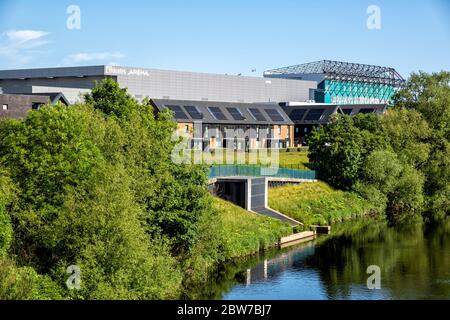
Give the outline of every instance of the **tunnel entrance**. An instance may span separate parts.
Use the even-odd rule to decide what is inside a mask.
[[[247,205],[246,201],[247,193],[246,191],[247,187],[247,181],[241,180],[240,181],[236,180],[220,180],[216,182],[215,187],[213,193],[217,196],[225,200],[233,203],[247,210]]]
[[[301,223],[287,216],[268,207],[268,179],[264,177],[219,177],[209,182],[209,191],[214,195],[239,206],[249,211],[277,219],[287,223],[292,226],[295,226]]]

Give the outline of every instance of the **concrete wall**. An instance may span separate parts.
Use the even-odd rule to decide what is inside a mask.
[[[257,178],[255,177],[251,179],[251,210],[256,210],[267,207],[267,197],[268,187],[267,180],[265,177]]]

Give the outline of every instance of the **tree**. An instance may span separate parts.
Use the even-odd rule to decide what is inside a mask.
[[[391,146],[402,162],[409,164],[416,168],[422,168],[426,165],[430,152],[430,145],[428,141],[431,135],[431,131],[428,124],[420,113],[414,110],[410,110],[403,108],[389,109],[382,120],[382,126],[390,146]]]
[[[396,107],[415,110],[421,113],[432,128],[448,140],[450,139],[450,72],[442,71],[438,73],[428,74],[424,72],[413,73],[403,88],[395,95],[393,100]]]
[[[137,200],[143,208],[143,217],[146,223],[147,231],[152,235],[163,234],[174,240],[173,248],[175,252],[181,253],[190,249],[198,234],[198,223],[203,215],[212,210],[206,187],[207,179],[207,167],[172,163],[171,153],[177,142],[172,140],[172,134],[176,128],[176,124],[172,119],[173,114],[168,110],[161,112],[156,116],[153,108],[148,100],[138,103],[112,80],[106,79],[92,90],[92,94],[86,95],[86,101],[95,108],[105,113],[107,117],[114,117],[127,138],[124,143],[123,150],[123,157],[128,173],[134,178],[133,190]],[[112,113],[109,106],[114,106]]]
[[[393,222],[410,221],[417,218],[422,209],[423,203],[423,188],[424,180],[421,173],[409,165],[402,163],[396,153],[388,149],[384,150],[375,150],[368,156],[364,166],[362,179],[356,183],[355,190],[363,196],[381,209],[386,209],[387,217]]]
[[[382,148],[386,143],[381,127],[380,119],[374,115],[358,115],[354,117],[339,115],[333,119],[330,124],[313,131],[308,137],[308,143],[310,152],[309,159],[313,163],[313,167],[319,171],[320,178],[328,182],[335,187],[346,190],[350,190],[356,181],[361,178],[363,165],[368,154],[373,150],[377,148]]]
[[[424,136],[420,133],[421,139],[418,141],[411,141],[410,145],[419,142],[413,147],[419,150],[415,152],[408,151],[415,154],[424,156],[425,152],[424,143],[427,143],[428,155],[426,162],[422,162],[421,169],[425,176],[424,192],[426,197],[425,216],[428,221],[439,220],[450,214],[450,188],[448,182],[450,179],[450,146],[449,142],[450,136],[450,72],[443,71],[438,73],[429,74],[422,72],[413,74],[407,82],[404,88],[399,91],[394,98],[395,103],[397,108],[403,108],[421,114],[429,126],[428,135]],[[417,132],[417,123],[412,122],[404,126],[408,131]],[[425,128],[421,124],[419,127]]]
[[[77,265],[82,269],[83,285],[80,291],[64,292],[74,298],[85,298],[162,299],[177,296],[181,282],[180,271],[169,251],[168,240],[164,238],[149,239],[146,229],[142,224],[143,208],[136,202],[132,187],[134,180],[126,171],[123,150],[126,138],[114,118],[106,118],[99,111],[82,105],[72,107],[48,106],[30,114],[25,120],[8,122],[0,131],[0,163],[7,167],[13,181],[18,187],[16,208],[10,212],[14,235],[12,249],[17,255],[17,264],[30,266],[40,274],[50,275],[63,288],[67,279],[66,268],[71,265]]]
[[[127,94],[126,89],[120,88],[116,81],[110,78],[106,78],[100,82],[102,83],[97,82],[93,90],[89,93],[84,95],[85,102],[94,106],[94,108],[99,110],[108,115],[120,118],[127,114],[132,110],[136,108],[137,104],[136,100]]]

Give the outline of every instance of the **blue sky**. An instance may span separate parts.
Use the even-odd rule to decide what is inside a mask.
[[[0,69],[80,65],[115,64],[129,66],[220,73],[251,75],[260,76],[263,70],[325,59],[349,61],[395,67],[405,78],[413,71],[423,70],[429,72],[450,70],[450,0],[340,0],[300,1],[288,0],[266,1],[262,0],[156,1],[136,1],[77,0],[67,1],[0,0]],[[369,16],[366,11],[369,5],[377,5],[381,11],[381,30],[369,30],[365,24]],[[65,24],[70,15],[66,13],[68,5],[77,5],[81,11],[81,29],[69,30]]]

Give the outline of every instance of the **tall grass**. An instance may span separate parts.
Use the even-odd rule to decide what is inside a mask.
[[[218,210],[223,234],[223,253],[226,259],[235,258],[252,254],[268,248],[276,243],[282,237],[292,233],[292,228],[286,224],[273,218],[263,216],[250,212],[235,205],[218,198],[214,198],[214,207]]]
[[[323,182],[316,182],[314,183],[305,183],[297,185],[288,185],[276,188],[269,189],[269,206],[272,208],[308,225],[314,224],[321,225],[331,224],[367,215],[373,206],[368,202],[354,193],[336,190]]]

